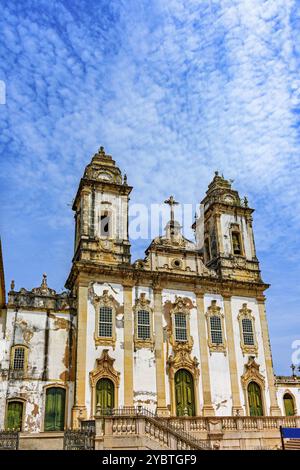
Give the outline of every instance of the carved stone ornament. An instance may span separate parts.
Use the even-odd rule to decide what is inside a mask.
[[[112,381],[114,385],[114,399],[115,407],[118,407],[118,399],[120,380],[120,372],[115,370],[114,365],[115,360],[109,356],[108,349],[103,349],[102,353],[100,358],[96,359],[96,367],[89,374],[90,382],[92,390],[92,394],[91,409],[96,411],[96,388],[97,382],[101,379],[106,378]]]
[[[111,358],[109,355],[108,349],[103,349],[102,353],[100,358],[96,359],[96,366],[94,370],[90,372],[90,380],[92,387],[95,387],[99,379],[103,378],[107,378],[113,381],[114,385],[118,387],[120,383],[120,372],[115,370],[114,365],[115,359]]]
[[[241,378],[242,385],[244,390],[247,390],[248,384],[253,381],[258,383],[261,387],[263,390],[265,387],[265,381],[264,377],[259,371],[260,366],[256,362],[254,357],[250,356],[248,359],[248,363],[243,367],[245,367],[245,371]]]
[[[190,354],[191,350],[190,346],[186,343],[182,343],[177,346],[174,350],[175,355],[170,355],[167,361],[167,370],[171,379],[173,379],[176,371],[182,368],[186,369],[190,371],[194,378],[199,378],[199,368],[198,370],[199,363],[196,357],[192,358]]]

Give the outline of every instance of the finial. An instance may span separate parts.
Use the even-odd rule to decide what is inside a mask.
[[[169,205],[170,207],[171,216],[170,218],[171,222],[174,222],[174,205],[178,205],[179,203],[175,201],[174,197],[172,195],[168,198],[170,199],[165,200],[164,203]]]
[[[100,146],[99,150],[98,151],[99,154],[104,155],[105,155],[105,151],[103,146]]]
[[[11,287],[10,285],[11,291],[14,291],[15,286],[15,282],[13,279],[11,282]]]
[[[248,200],[246,196],[244,198],[244,207],[248,207]]]
[[[292,370],[292,376],[295,377],[295,372],[296,366],[292,363],[290,367]]]
[[[123,184],[126,185],[127,185],[127,176],[128,175],[124,174],[124,179]]]
[[[43,274],[43,278],[42,282],[41,287],[47,287],[47,274],[45,273]]]
[[[215,175],[216,177],[220,174],[219,173],[218,171],[215,171]]]

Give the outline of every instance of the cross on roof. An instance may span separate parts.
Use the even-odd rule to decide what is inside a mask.
[[[179,203],[175,201],[174,197],[172,195],[168,198],[170,199],[165,200],[164,203],[169,205],[170,207],[170,213],[171,219],[170,217],[171,222],[174,222],[174,205],[178,205]]]

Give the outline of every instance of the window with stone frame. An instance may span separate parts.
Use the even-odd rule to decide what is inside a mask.
[[[177,312],[179,313],[175,313],[174,317],[175,335],[175,340],[179,342],[186,342],[187,340],[187,319],[185,314],[183,313]]]
[[[207,309],[205,316],[207,321],[208,339],[208,345],[210,353],[215,352],[223,352],[226,356],[227,347],[224,335],[224,327],[225,329],[224,320],[224,315],[220,306],[218,306],[216,300],[212,300],[210,305]]]
[[[25,370],[27,366],[27,349],[25,346],[19,345],[14,345],[16,346],[12,347],[11,354],[11,366],[12,370],[17,371],[25,371]]]
[[[138,299],[136,299],[135,304],[133,308],[134,314],[134,345],[135,349],[146,348],[153,349],[154,345],[153,332],[153,311],[150,305],[151,303],[149,299],[147,298],[145,293],[141,293]]]
[[[101,337],[112,337],[112,330],[113,326],[112,321],[112,315],[113,315],[111,307],[103,306],[101,306],[99,310],[99,329],[98,336]]]
[[[247,354],[251,353],[256,355],[258,350],[258,346],[256,337],[255,324],[255,318],[252,314],[252,311],[247,307],[247,303],[244,303],[239,311],[238,318],[240,329],[240,339],[241,339],[240,343],[243,354]]]
[[[138,310],[137,315],[137,335],[138,339],[145,340],[150,339],[151,337],[150,330],[151,326],[150,321],[150,312],[146,310]]]
[[[255,344],[254,339],[253,325],[252,320],[248,318],[245,318],[241,320],[243,321],[242,322],[243,340],[245,345],[249,346],[253,346]]]
[[[94,295],[93,302],[95,309],[95,330],[94,337],[96,345],[111,346],[115,347],[116,335],[116,302],[113,296],[109,294],[109,290],[104,290],[102,296]]]
[[[218,345],[223,343],[222,325],[220,316],[211,316],[210,319],[210,323],[211,337],[212,343]]]

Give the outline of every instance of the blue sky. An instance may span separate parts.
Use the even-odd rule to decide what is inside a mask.
[[[73,216],[70,205],[85,166],[101,144],[113,155],[133,186],[132,203],[159,203],[172,193],[183,203],[200,202],[216,168],[234,180],[234,187],[248,196],[250,205],[255,208],[254,225],[257,250],[264,280],[272,285],[267,294],[267,308],[275,371],[282,374],[289,373],[293,340],[300,339],[299,258],[300,199],[299,137],[300,89],[299,69],[300,47],[300,2],[288,0],[214,0],[140,0],[0,1],[0,79],[6,83],[6,105],[0,105],[1,134],[0,219],[7,286],[13,278],[17,289],[23,286],[29,288],[39,285],[43,271],[48,274],[49,285],[61,292],[70,267],[73,243]],[[139,241],[133,248],[133,258],[142,257],[148,241]]]

